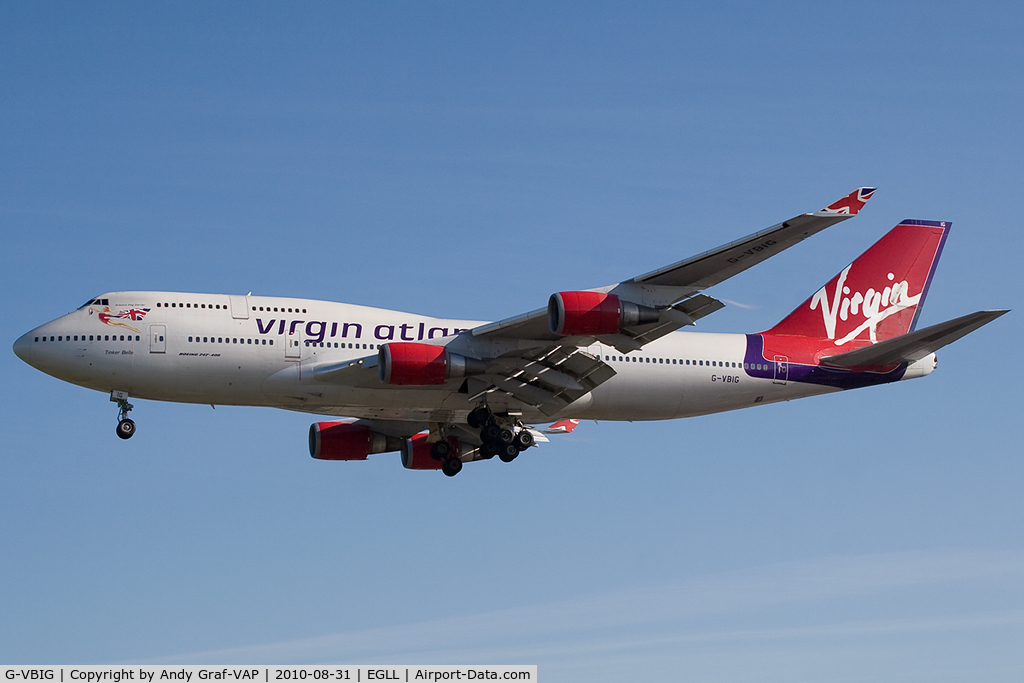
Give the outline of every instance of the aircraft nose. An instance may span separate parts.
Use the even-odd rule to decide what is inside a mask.
[[[23,335],[14,343],[13,348],[15,354],[24,362],[31,364],[31,357],[32,339],[30,336],[31,332]]]

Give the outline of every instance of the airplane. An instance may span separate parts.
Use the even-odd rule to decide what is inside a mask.
[[[610,286],[551,294],[546,307],[495,322],[444,319],[336,302],[265,296],[136,291],[112,292],[91,298],[77,310],[38,327],[16,340],[13,352],[26,363],[64,381],[106,393],[119,407],[116,435],[128,440],[136,431],[128,398],[216,405],[265,406],[345,418],[314,423],[309,430],[310,456],[323,460],[357,461],[377,453],[399,451],[405,468],[457,475],[465,463],[498,457],[505,463],[552,435],[571,433],[582,420],[663,420],[697,416],[921,377],[936,369],[936,351],[1008,312],[988,309],[917,330],[918,319],[951,223],[904,219],[775,326],[757,334],[698,333],[682,330],[725,305],[703,291],[860,212],[876,188],[862,187],[817,212],[804,214],[720,247]]]

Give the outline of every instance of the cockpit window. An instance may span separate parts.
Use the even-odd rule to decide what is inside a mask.
[[[109,299],[100,299],[91,299],[78,308],[84,308],[91,305],[109,305]]]

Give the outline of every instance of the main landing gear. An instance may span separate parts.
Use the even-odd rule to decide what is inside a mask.
[[[118,404],[119,408],[118,419],[118,423],[116,429],[116,433],[119,438],[126,440],[132,437],[136,431],[136,426],[133,420],[128,418],[128,413],[133,409],[133,405],[128,402],[128,393],[123,391],[115,391],[111,392],[110,400]]]
[[[471,428],[480,429],[480,437],[482,444],[480,448],[480,455],[487,460],[497,455],[504,463],[512,462],[521,452],[534,445],[533,435],[520,422],[511,420],[507,415],[495,416],[487,406],[479,406],[469,413],[467,421]]]
[[[453,448],[452,444],[444,433],[442,438],[431,446],[431,457],[436,460],[442,461],[442,472],[447,476],[452,477],[459,473],[464,466],[457,448]]]

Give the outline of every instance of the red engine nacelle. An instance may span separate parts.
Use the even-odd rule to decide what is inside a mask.
[[[309,435],[309,445],[310,453],[313,458],[325,460],[365,460],[369,454],[400,450],[402,441],[372,431],[369,427],[359,424],[339,422],[322,422],[311,425]]]
[[[450,378],[482,373],[484,369],[484,362],[452,353],[442,346],[410,342],[396,342],[380,345],[378,355],[378,362],[380,381],[386,384],[401,385],[440,385]]]
[[[658,322],[661,317],[656,309],[620,300],[618,296],[606,293],[583,291],[553,293],[549,300],[548,309],[549,326],[552,333],[563,336],[583,336],[613,334],[618,333],[622,328]]]
[[[443,462],[432,457],[431,452],[432,443],[427,442],[428,435],[424,433],[415,435],[403,443],[401,453],[403,466],[408,469],[421,470],[436,470],[442,468]],[[457,438],[449,437],[451,457],[459,458],[461,454],[461,444]]]

